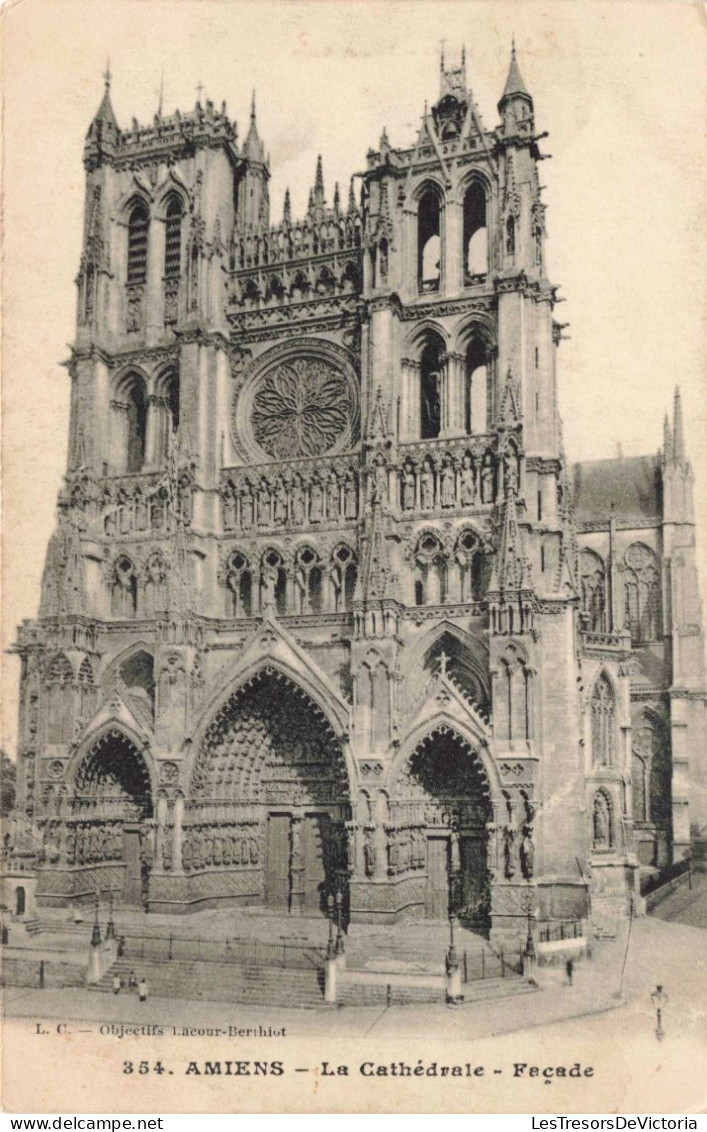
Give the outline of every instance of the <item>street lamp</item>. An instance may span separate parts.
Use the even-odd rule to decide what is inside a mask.
[[[326,955],[327,959],[333,959],[336,954],[334,939],[334,896],[330,891],[327,897],[328,925],[328,938]]]
[[[656,1027],[655,1034],[658,1041],[662,1041],[665,1035],[662,1025],[662,1011],[664,1006],[668,1000],[668,996],[663,990],[662,985],[657,985],[655,990],[651,995],[651,999],[656,1010]]]
[[[93,945],[101,945],[101,936],[99,922],[99,894],[96,890],[94,906],[94,922],[92,930],[91,943]]]
[[[111,889],[109,892],[109,912],[106,930],[106,940],[115,938],[115,927],[113,919],[113,894]]]
[[[343,896],[340,888],[338,886],[335,894],[337,930],[335,949],[335,954],[338,956],[344,953],[344,942],[341,924],[341,916]]]

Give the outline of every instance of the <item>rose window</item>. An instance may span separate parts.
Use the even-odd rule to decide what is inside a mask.
[[[341,372],[323,360],[301,358],[282,363],[265,375],[254,393],[251,414],[251,425],[255,438],[262,449],[276,459],[318,456],[335,447],[350,426],[353,414],[352,393],[346,378]]]

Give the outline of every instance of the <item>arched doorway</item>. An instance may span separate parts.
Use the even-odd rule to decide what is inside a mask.
[[[341,890],[345,908],[348,897],[348,849],[346,824],[351,816],[349,781],[341,745],[323,712],[299,685],[277,670],[268,667],[231,695],[207,730],[195,761],[184,829],[184,869],[197,879],[217,870],[221,878],[220,892],[242,904],[263,904],[271,910],[304,914],[325,913],[328,897]]]
[[[487,866],[487,824],[493,819],[489,783],[479,753],[457,731],[443,725],[425,737],[404,764],[394,783],[390,811],[394,840],[396,827],[414,829],[416,866],[425,870],[424,912],[427,918],[442,919],[455,914],[468,926],[485,933],[490,925],[490,890]]]
[[[93,745],[79,766],[75,779],[72,811],[67,833],[67,864],[94,868],[116,862],[124,866],[122,901],[128,907],[147,906],[152,850],[152,795],[149,772],[144,757],[133,742],[119,729],[111,729]],[[94,877],[95,888],[102,888],[100,870]]]

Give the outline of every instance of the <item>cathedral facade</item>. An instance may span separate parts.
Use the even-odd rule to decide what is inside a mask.
[[[545,274],[545,209],[538,177],[541,138],[514,51],[495,129],[485,128],[461,67],[440,66],[440,92],[408,148],[393,148],[384,132],[355,188],[327,202],[320,161],[304,218],[269,216],[270,167],[253,108],[246,138],[211,101],[144,126],[118,127],[107,88],[85,143],[86,196],[76,335],[69,362],[71,410],[67,471],[47,556],[39,616],[20,627],[21,687],[18,805],[36,840],[37,902],[63,907],[110,894],[118,905],[179,914],[214,906],[255,905],[294,915],[323,914],[337,898],[350,922],[453,915],[496,940],[522,935],[530,917],[565,919],[626,914],[644,878],[672,865],[707,838],[703,645],[696,572],[691,472],[684,445],[679,396],[659,456],[572,466],[565,460],[557,404],[557,357],[564,327],[554,318],[555,290]]]

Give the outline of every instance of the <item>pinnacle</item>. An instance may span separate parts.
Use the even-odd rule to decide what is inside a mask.
[[[517,60],[515,42],[514,38],[512,42],[511,60],[507,79],[503,94],[500,100],[502,104],[506,99],[521,95],[530,98],[530,96],[520,72]]]

